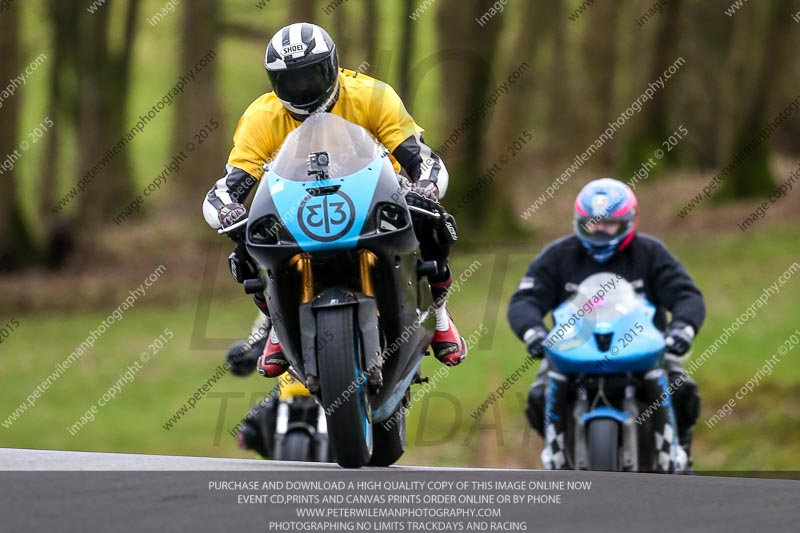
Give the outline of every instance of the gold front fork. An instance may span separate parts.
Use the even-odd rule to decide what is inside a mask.
[[[301,277],[301,303],[307,303],[311,301],[314,296],[313,277],[311,257],[307,254],[298,254],[290,260],[290,265],[296,268]]]
[[[367,250],[361,250],[359,254],[360,276],[361,282],[361,286],[363,294],[369,297],[374,297],[375,293],[372,276],[372,269],[378,259],[373,253]]]

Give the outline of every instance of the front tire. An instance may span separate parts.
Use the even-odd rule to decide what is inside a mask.
[[[369,462],[373,447],[373,435],[369,400],[367,395],[366,376],[362,374],[362,366],[360,344],[357,331],[354,325],[353,309],[348,307],[318,309],[316,318],[317,344],[317,352],[322,405],[328,415],[328,434],[334,449],[337,463],[344,468],[360,468]]]
[[[606,418],[597,418],[589,422],[587,433],[587,443],[588,465],[589,470],[600,471],[618,471],[619,467],[619,436],[620,430],[619,423],[614,420]]]

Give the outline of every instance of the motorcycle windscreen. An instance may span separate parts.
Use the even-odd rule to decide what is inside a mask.
[[[289,135],[264,180],[281,221],[300,247],[306,252],[348,249],[357,246],[365,223],[372,210],[372,200],[380,179],[397,180],[388,155],[365,129],[333,114],[323,113],[311,116]],[[325,177],[313,172],[310,157],[324,152],[328,158]]]
[[[330,159],[327,168],[329,179],[346,177],[355,174],[369,166],[382,152],[380,146],[367,130],[336,115],[329,113],[319,113],[311,116],[288,135],[270,168],[272,173],[285,180],[299,182],[317,181],[317,175],[309,173],[309,155],[315,153],[326,152]]]
[[[580,284],[576,293],[553,312],[554,325],[545,342],[545,348],[549,359],[557,370],[567,373],[588,374],[603,374],[647,371],[657,366],[665,349],[663,334],[651,323],[656,309],[641,296],[637,294],[629,282],[615,274],[607,273],[598,273],[586,279]]]

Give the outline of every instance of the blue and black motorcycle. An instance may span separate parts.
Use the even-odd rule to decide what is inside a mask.
[[[663,333],[652,324],[655,308],[626,281],[615,274],[599,273],[584,280],[573,297],[553,311],[554,326],[545,342],[546,357],[549,364],[545,425],[545,447],[542,453],[542,464],[549,469],[576,469],[675,473],[687,471],[688,456],[678,442],[676,423],[663,364],[666,350]]]
[[[263,269],[263,279],[246,284],[247,291],[266,290],[274,326],[295,377],[307,387],[326,412],[329,435],[337,462],[344,467],[356,468],[366,465],[388,466],[396,461],[405,450],[405,413],[410,385],[419,379],[418,369],[432,337],[434,324],[430,289],[426,276],[436,273],[436,262],[422,262],[408,209],[425,209],[408,205],[387,151],[364,129],[336,115],[325,113],[312,116],[290,134],[262,179],[250,209],[246,230],[247,250]],[[428,214],[434,218],[442,214],[432,211]]]

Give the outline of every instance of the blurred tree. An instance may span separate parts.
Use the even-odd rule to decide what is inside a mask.
[[[217,59],[210,62],[200,71],[182,95],[177,99],[172,152],[167,163],[180,154],[185,155],[175,180],[178,186],[176,198],[197,200],[188,202],[180,201],[174,203],[195,212],[205,192],[205,187],[224,172],[229,138],[223,123],[224,115],[217,86],[217,69],[219,61]],[[183,9],[180,63],[178,76],[190,71],[195,71],[195,66],[210,50],[219,53],[220,7],[216,0],[197,0]],[[200,135],[204,130],[210,132],[208,138],[200,145],[194,135]],[[186,152],[185,147],[191,141],[196,147],[194,152]],[[215,128],[211,121],[218,123]]]
[[[602,131],[606,129],[614,111],[614,86],[616,70],[617,40],[617,31],[619,15],[625,8],[624,2],[596,2],[587,15],[583,31],[581,56],[582,62],[582,101],[580,107],[584,110],[581,114],[582,126],[581,145],[585,146],[593,142]],[[611,146],[607,146],[594,154],[595,164],[605,165],[610,161],[612,153]]]
[[[546,126],[547,138],[547,152],[550,158],[569,156],[564,149],[565,139],[574,139],[576,133],[571,126],[575,123],[571,95],[571,86],[568,82],[566,20],[564,0],[553,0],[551,13],[552,29],[552,49],[548,80],[547,99],[549,109]]]
[[[415,8],[415,0],[403,0],[402,19],[402,25],[399,37],[398,45],[395,49],[399,51],[398,65],[400,70],[398,76],[399,82],[397,88],[398,92],[401,97],[406,98],[408,94],[411,68],[411,62],[414,56],[416,32],[415,31],[416,25],[411,16]]]
[[[528,68],[509,90],[508,94],[498,104],[498,111],[492,127],[493,146],[492,151],[496,153],[505,147],[524,129],[533,125],[534,115],[533,111],[540,87],[537,82],[538,59],[546,57],[541,51],[542,44],[552,38],[553,14],[553,3],[528,2],[519,7],[522,11],[514,31],[514,38],[511,43],[511,48],[503,65],[503,73],[508,74],[517,70],[523,64],[527,64]]]
[[[487,154],[489,119],[495,108],[484,114],[479,112],[494,87],[505,73],[500,71],[495,54],[504,17],[498,12],[482,26],[476,21],[494,8],[495,1],[479,0],[467,4],[454,0],[439,0],[437,18],[439,52],[434,56],[443,81],[442,92],[439,98],[446,110],[443,131],[446,138],[457,132],[457,140],[452,148],[448,147],[446,161],[451,179],[445,204],[453,208],[457,207],[458,219],[464,236],[469,235],[476,238],[503,235],[515,230],[517,217],[510,208],[510,202],[506,194],[508,188],[503,186],[503,179],[509,179],[508,174],[502,173],[494,178],[494,183],[488,186],[480,181],[485,172],[484,163],[489,159],[494,159],[500,154]],[[480,194],[458,205],[472,188]],[[416,68],[426,68],[424,63]]]
[[[790,64],[781,52],[782,41],[791,31],[791,20],[788,0],[775,0],[752,7],[758,10],[756,17],[738,17],[732,38],[729,71],[740,74],[737,98],[727,100],[729,105],[725,111],[732,114],[739,113],[731,132],[730,142],[723,145],[720,152],[722,165],[732,164],[734,168],[724,183],[719,196],[738,198],[768,194],[775,188],[774,180],[769,161],[770,152],[769,139],[761,138],[760,134],[778,112],[782,110],[788,102],[778,102],[773,96],[779,80]]]
[[[78,20],[78,38],[73,45],[78,47],[77,69],[78,159],[79,179],[99,167],[98,173],[79,196],[79,221],[81,245],[91,246],[95,236],[93,230],[114,215],[135,196],[128,146],[122,146],[116,154],[112,150],[120,140],[125,138],[130,125],[126,123],[130,90],[129,85],[134,41],[140,0],[129,0],[125,6],[121,29],[110,27],[112,5],[105,6],[90,15],[83,13]],[[75,24],[71,18],[55,20],[60,25]],[[90,0],[84,0],[80,3],[82,12],[91,4]],[[111,42],[121,42],[117,51],[112,49]]]
[[[333,13],[333,28],[326,27],[324,23],[323,25],[329,32],[336,43],[340,64],[342,67],[354,69],[363,60],[358,60],[356,36],[352,30],[353,22],[353,11],[340,5]]]
[[[47,94],[47,114],[56,124],[43,140],[45,154],[40,163],[38,195],[38,221],[44,236],[40,240],[43,244],[43,263],[52,268],[60,267],[71,252],[72,241],[69,220],[63,212],[55,213],[51,208],[57,201],[56,196],[60,189],[60,182],[65,174],[61,159],[65,136],[71,132],[69,126],[78,122],[74,73],[77,63],[75,42],[79,39],[79,21],[82,11],[78,3],[49,0],[45,6],[53,42],[49,58],[50,67]]]
[[[365,19],[362,26],[364,30],[364,38],[363,47],[366,51],[364,60],[372,66],[376,59],[378,44],[378,32],[380,24],[380,14],[378,8],[377,0],[365,0]]]
[[[336,43],[339,56],[340,66],[349,69],[357,69],[365,61],[369,64],[368,71],[375,76],[376,61],[380,63],[378,56],[378,29],[381,25],[377,3],[373,0],[366,0],[363,5],[353,4],[343,4],[339,6],[332,12],[333,18],[332,22],[324,21],[318,23],[329,32]],[[353,27],[360,27],[361,31],[354,31]],[[385,75],[381,81],[387,81]],[[389,69],[381,69],[382,72]]]
[[[35,245],[30,231],[26,224],[18,198],[16,184],[18,159],[24,155],[19,148],[20,139],[18,134],[21,94],[16,94],[4,100],[0,125],[0,154],[3,173],[0,176],[0,271],[11,270],[29,263],[35,256]],[[20,76],[19,5],[0,15],[0,80],[10,80]]]
[[[353,18],[354,10],[357,6],[348,6],[342,3],[333,13],[332,25],[326,21],[321,24],[330,34],[336,44],[336,49],[339,54],[339,66],[346,68],[354,69],[358,67],[364,59],[362,41],[359,40],[358,32],[352,29],[354,25]],[[374,72],[375,65],[373,65],[369,72]]]
[[[678,46],[674,55],[686,58],[687,62],[679,75],[682,79],[669,81],[671,85],[677,81],[679,86],[672,88],[676,109],[680,109],[679,122],[687,127],[689,134],[680,152],[690,154],[691,163],[704,170],[716,168],[720,163],[718,145],[719,134],[729,128],[722,100],[728,96],[735,98],[736,94],[727,83],[725,58],[732,38],[732,23],[709,24],[708,21],[720,16],[719,4],[702,0],[685,0],[680,15],[681,33],[676,38]],[[639,160],[633,162],[634,166],[643,162]],[[745,13],[740,15],[744,17],[750,16]]]
[[[318,14],[315,8],[316,0],[291,0],[290,7],[289,21],[286,23],[304,22],[315,23]]]
[[[670,122],[670,116],[676,93],[680,91],[680,82],[670,81],[659,92],[655,101],[646,103],[636,121],[636,125],[626,139],[625,146],[619,158],[619,173],[623,176],[630,176],[645,162],[652,156],[654,151],[662,144],[679,125]],[[660,78],[664,72],[679,56],[678,44],[680,40],[680,15],[682,7],[682,0],[672,0],[663,8],[663,12],[649,23],[655,25],[654,37],[651,47],[652,51],[645,79],[634,77],[636,98],[648,84]],[[653,173],[663,170],[667,163],[674,162],[674,156],[678,151],[672,150]],[[634,50],[634,57],[639,55]]]

